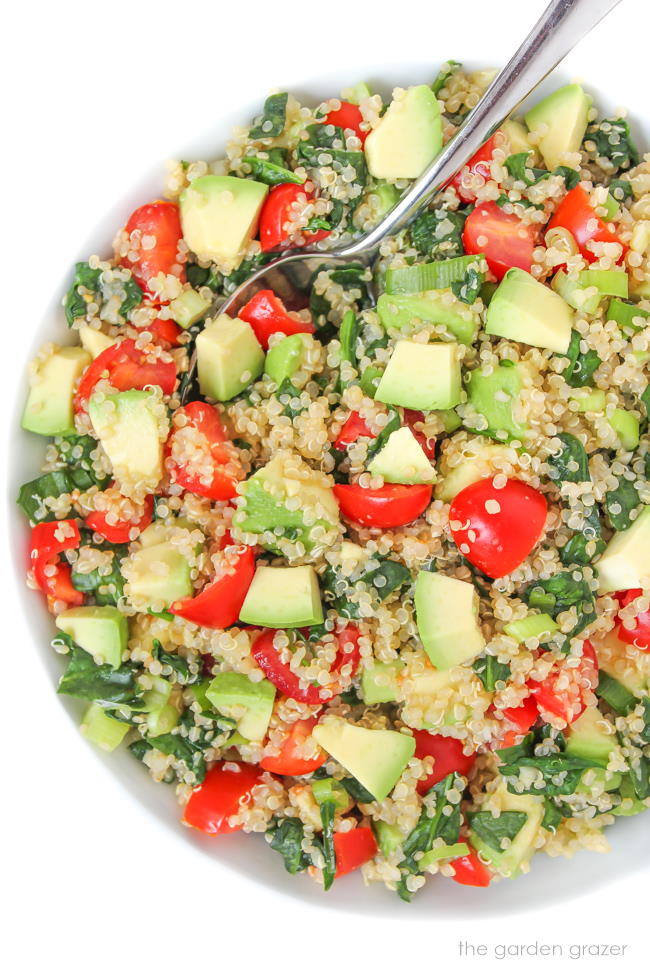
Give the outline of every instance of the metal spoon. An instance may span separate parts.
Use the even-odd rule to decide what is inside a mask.
[[[496,77],[474,109],[469,113],[462,127],[397,203],[373,229],[346,246],[334,249],[295,249],[282,254],[255,272],[222,302],[217,311],[235,315],[259,288],[270,288],[286,301],[297,292],[305,293],[316,270],[320,267],[353,262],[368,267],[373,263],[382,240],[403,230],[429,203],[435,195],[458,171],[500,125],[566,55],[621,0],[552,0],[517,51]],[[191,380],[196,367],[196,354],[191,359],[187,380]]]

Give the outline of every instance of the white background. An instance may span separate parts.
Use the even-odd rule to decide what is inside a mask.
[[[477,943],[627,943],[626,958],[639,971],[647,964],[648,870],[567,905],[488,922],[472,919],[453,924],[411,919],[398,902],[393,919],[347,916],[305,907],[226,872],[171,836],[117,785],[72,728],[38,660],[11,593],[12,579],[7,571],[0,666],[3,775],[2,882],[7,901],[0,911],[3,960],[10,975],[35,972],[145,972],[160,975],[187,970],[213,973],[236,970],[339,972],[357,967],[374,972],[413,970],[459,972],[521,967],[522,961],[461,960],[456,945],[461,938]],[[11,334],[29,332],[92,228],[93,220],[141,172],[211,122],[211,92],[229,90],[232,106],[262,98],[267,88],[317,76],[319,69],[345,67],[352,82],[358,79],[354,61],[422,61],[467,56],[490,64],[490,37],[505,31],[515,44],[544,5],[537,0],[478,2],[471,0],[359,4],[335,0],[313,5],[282,2],[211,3],[201,0],[16,3],[5,17],[2,74],[4,130],[2,229],[3,394],[10,398],[23,369],[23,354],[13,352]],[[620,39],[631,23],[630,50],[594,41],[593,77],[598,81],[604,58],[620,62],[619,101],[625,102],[625,66],[648,39],[648,15],[644,0],[626,0],[603,30]],[[525,961],[526,966],[583,971],[620,964],[619,960],[582,961]]]

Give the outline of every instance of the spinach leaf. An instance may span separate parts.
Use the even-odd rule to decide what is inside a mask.
[[[521,756],[514,763],[501,765],[499,772],[508,779],[518,779],[517,783],[508,780],[508,789],[512,792],[552,797],[574,793],[585,770],[590,768],[604,767],[600,762],[562,753],[542,756]],[[522,788],[520,776],[522,768],[532,768],[541,773],[541,780]]]
[[[492,654],[486,653],[481,656],[473,663],[472,668],[480,679],[485,689],[490,692],[494,692],[496,688],[496,683],[500,681],[506,682],[511,674],[511,667],[506,663],[502,663]]]
[[[123,596],[124,580],[121,571],[121,560],[128,553],[128,545],[115,545],[114,552],[109,574],[100,574],[97,568],[88,573],[80,573],[73,564],[71,571],[71,583],[79,592],[93,593],[96,605],[111,605],[116,606]]]
[[[576,570],[561,572],[548,579],[531,583],[523,592],[523,598],[531,608],[537,608],[555,618],[575,606],[578,618],[576,625],[566,636],[565,642],[568,647],[568,640],[578,634],[596,618],[594,597],[589,585],[581,572]]]
[[[548,475],[558,484],[563,482],[580,483],[590,480],[587,453],[581,441],[574,434],[562,433],[557,435],[562,444],[559,454],[549,456],[548,461],[550,470]]]
[[[260,253],[244,260],[229,274],[223,276],[222,285],[223,291],[225,295],[230,295],[236,288],[250,277],[254,272],[268,263],[273,258],[273,254],[269,253]]]
[[[392,433],[399,429],[401,425],[401,420],[399,415],[395,409],[389,409],[389,419],[378,435],[372,441],[368,446],[367,461],[370,461],[386,444]]]
[[[608,188],[610,195],[619,203],[625,203],[633,199],[633,194],[632,185],[628,180],[622,179],[614,179],[610,181]]]
[[[170,653],[164,650],[159,640],[153,640],[152,657],[157,660],[164,666],[169,666],[173,672],[173,677],[176,682],[185,685],[193,684],[197,682],[201,679],[200,673],[192,673],[188,660],[176,653]]]
[[[166,755],[171,755],[178,760],[183,762],[192,773],[196,785],[201,784],[205,778],[207,768],[201,745],[178,733],[171,732],[158,736],[144,739],[146,746],[154,748]],[[136,741],[131,747],[135,752],[137,756],[141,758],[134,746],[141,743]]]
[[[599,681],[596,691],[597,696],[606,702],[612,710],[619,714],[626,715],[635,708],[638,702],[634,694],[616,679],[601,669],[599,672]]]
[[[516,180],[522,181],[527,187],[531,186],[550,175],[548,170],[531,167],[528,164],[530,154],[530,150],[510,155],[506,159],[504,164],[510,175]]]
[[[249,131],[249,138],[254,139],[261,139],[272,138],[280,136],[284,130],[286,119],[286,109],[288,97],[288,92],[271,95],[267,98],[264,104],[262,115],[257,119]]]
[[[267,831],[266,835],[272,837],[269,846],[283,857],[285,868],[291,875],[304,871],[311,863],[310,858],[302,851],[302,844],[304,837],[304,827],[300,819],[292,816],[274,823]]]
[[[354,800],[363,804],[368,804],[374,802],[375,798],[357,779],[352,776],[346,776],[341,779],[341,784]]]
[[[606,544],[602,536],[602,527],[597,506],[593,505],[584,511],[582,529],[571,537],[559,551],[560,557],[564,565],[588,565],[604,551]]]
[[[642,501],[634,482],[621,476],[617,488],[605,494],[605,509],[612,528],[616,531],[622,531],[628,528],[633,522],[632,513],[636,512]]]
[[[379,568],[369,571],[361,577],[364,582],[375,589],[381,601],[385,600],[391,593],[411,583],[412,579],[409,569],[403,564],[388,558],[380,560]]]
[[[77,289],[83,288],[85,292],[96,293],[99,287],[101,268],[91,268],[87,262],[80,262],[75,265],[75,271],[72,283],[64,299],[64,309],[67,323],[70,328],[76,319],[84,317],[86,313],[87,302]]]
[[[440,69],[431,87],[434,94],[437,95],[446,84],[449,79],[461,66],[460,62],[453,60],[448,60],[442,64]]]
[[[142,302],[143,294],[142,290],[132,277],[122,284],[125,295],[124,299],[119,309],[119,314],[125,318],[127,318],[130,312]]]
[[[336,871],[336,858],[334,846],[334,820],[336,808],[335,802],[331,801],[326,801],[320,805],[320,809],[322,828],[322,837],[319,844],[323,853],[324,861],[323,872],[324,890],[329,890],[333,883]]]
[[[398,894],[403,900],[410,901],[412,895],[405,883],[409,875],[420,873],[416,854],[424,854],[431,850],[435,839],[441,838],[446,845],[457,842],[461,823],[460,800],[452,804],[447,800],[447,793],[454,787],[457,779],[466,784],[466,780],[451,773],[432,787],[426,795],[436,794],[435,810],[431,813],[423,806],[418,822],[403,844],[404,859],[400,863],[401,878],[397,887]],[[459,797],[462,794],[463,788],[458,788]]]
[[[420,254],[437,259],[452,258],[464,254],[462,235],[467,213],[459,210],[453,211],[441,207],[426,211],[416,218],[410,226],[409,235],[412,244]]]
[[[252,176],[258,181],[271,186],[287,183],[291,183],[301,185],[305,182],[304,178],[299,176],[291,170],[283,166],[278,165],[267,159],[264,159],[258,156],[246,156],[242,160],[250,166]]]
[[[580,347],[582,339],[579,332],[572,330],[570,344],[566,354],[569,359],[569,364],[562,374],[568,385],[575,389],[590,385],[595,371],[599,366],[602,360],[594,350],[588,349],[587,353],[582,353]]]
[[[137,709],[142,705],[142,697],[136,681],[133,667],[126,663],[115,669],[106,664],[96,665],[92,656],[71,641],[65,634],[60,633],[56,635],[71,647],[67,668],[58,685],[57,692],[97,703],[106,708],[112,708],[124,706]]]
[[[297,406],[293,405],[294,401],[302,396],[302,391],[293,385],[290,378],[286,377],[282,382],[274,395],[283,406],[282,414],[293,419],[305,411],[306,408],[300,401]]]
[[[223,278],[221,274],[212,270],[211,268],[204,268],[197,264],[189,263],[186,266],[186,276],[189,284],[196,289],[206,286],[210,288],[214,293],[221,289],[223,282]]]
[[[354,171],[354,182],[365,186],[368,176],[367,166],[364,153],[360,151],[349,151],[345,149],[346,142],[343,130],[339,127],[316,123],[306,127],[307,139],[299,142],[296,152],[297,158],[307,166],[318,168],[330,165],[337,173],[350,166]]]
[[[327,329],[327,325],[330,321],[331,305],[325,295],[316,290],[316,280],[324,270],[331,282],[341,285],[347,292],[356,291],[360,293],[359,298],[355,298],[352,304],[353,309],[357,311],[371,306],[373,302],[372,294],[370,290],[367,270],[361,265],[352,264],[332,270],[326,265],[322,265],[313,273],[310,285],[310,310],[313,321],[317,328],[317,337],[324,342],[335,335],[334,330],[330,335]]]
[[[350,362],[353,367],[356,367],[358,362],[356,350],[357,341],[361,331],[361,322],[352,310],[348,310],[343,317],[340,328],[341,355],[344,360]]]
[[[566,815],[570,815],[571,809],[565,809],[565,804],[559,803],[554,799],[546,797],[544,799],[544,814],[541,826],[554,834]]]
[[[59,461],[64,464],[67,473],[74,487],[85,490],[96,484],[102,490],[110,481],[110,476],[98,476],[93,465],[92,453],[97,450],[97,441],[91,436],[87,435],[55,437],[55,446],[58,452]]]
[[[43,505],[44,499],[50,497],[57,498],[61,495],[70,493],[73,487],[66,470],[57,470],[42,475],[37,478],[22,485],[18,493],[17,504],[32,523],[53,520],[53,513]]]
[[[525,824],[528,818],[526,812],[514,811],[503,811],[495,818],[490,811],[479,811],[469,817],[471,826],[475,833],[495,851],[502,851],[501,841],[505,839],[513,841]]]
[[[640,159],[639,152],[632,138],[628,122],[624,118],[605,119],[588,127],[586,137],[586,141],[594,142],[596,157],[603,157],[610,160],[617,171],[628,169],[638,164]]]
[[[467,269],[462,280],[452,282],[451,289],[454,295],[461,301],[468,304],[473,304],[476,300],[478,296],[485,279],[485,273],[472,266]]]
[[[564,179],[566,190],[568,191],[576,187],[580,179],[580,173],[576,170],[570,167],[564,166],[559,166],[552,172],[556,175],[560,175]]]

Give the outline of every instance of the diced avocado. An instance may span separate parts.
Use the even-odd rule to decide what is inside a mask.
[[[428,85],[418,85],[402,91],[396,90],[393,100],[375,127],[369,134],[365,143],[365,153],[369,171],[376,179],[413,179],[419,177],[442,148],[442,126],[440,106],[436,97]]]
[[[73,402],[74,393],[78,379],[91,361],[89,353],[80,347],[66,347],[57,349],[44,360],[37,363],[35,371],[30,377],[30,386],[26,404],[22,418],[22,426],[25,430],[46,436],[70,435],[75,433]]]
[[[418,862],[419,869],[424,870],[433,863],[443,859],[450,859],[465,856],[470,853],[469,846],[463,842],[458,842],[454,844],[443,844],[435,847],[428,852],[424,854]]]
[[[267,679],[253,682],[247,675],[231,672],[217,674],[210,683],[206,693],[207,698],[219,713],[237,720],[237,731],[249,741],[261,741],[265,737],[273,709],[276,692],[274,685]]]
[[[389,858],[401,845],[405,837],[400,829],[397,825],[378,820],[373,822],[372,827],[380,850],[383,856]]]
[[[484,439],[477,438],[463,446],[463,458],[459,463],[449,464],[444,448],[440,460],[440,471],[443,476],[436,486],[435,495],[439,499],[448,503],[464,488],[485,477],[494,475],[502,469],[504,464],[510,464],[516,458],[515,449],[488,443]]]
[[[377,312],[384,328],[389,332],[402,330],[415,322],[426,324],[442,324],[461,344],[470,345],[474,341],[477,331],[477,322],[469,306],[456,298],[450,290],[424,292],[417,294],[381,294],[377,301]]]
[[[582,775],[578,786],[575,791],[580,794],[595,797],[601,794],[603,790],[609,792],[616,792],[622,784],[623,777],[620,773],[610,771],[603,767],[593,767],[585,770]],[[578,754],[578,757],[583,757],[591,761],[591,756],[587,755]]]
[[[478,621],[478,599],[474,585],[437,572],[420,571],[416,580],[415,603],[417,628],[425,651],[434,666],[442,671],[474,659],[484,650],[485,642]]]
[[[566,154],[579,151],[587,128],[589,111],[592,101],[579,84],[571,84],[558,89],[538,103],[525,114],[525,121],[530,131],[535,132],[544,127],[545,134],[539,139],[538,146],[548,168],[552,170],[564,163]]]
[[[104,351],[116,343],[116,339],[95,328],[86,325],[79,327],[78,332],[82,347],[88,352],[90,356],[94,359]]]
[[[91,742],[106,751],[113,751],[121,743],[131,727],[129,723],[120,721],[102,709],[98,703],[92,703],[83,715],[80,728],[82,734]]]
[[[400,191],[393,185],[381,180],[368,189],[366,193],[366,198],[373,197],[373,215],[376,219],[380,219],[393,208],[400,198]]]
[[[583,390],[575,390],[571,396],[569,402],[576,405],[577,412],[584,413],[592,412],[596,413],[600,413],[604,412],[606,405],[606,395],[604,391],[598,389],[593,391]]]
[[[446,410],[436,411],[437,416],[443,426],[444,432],[450,434],[457,430],[462,424],[462,420],[456,411],[452,409]]]
[[[152,687],[143,694],[144,703],[143,710],[146,715],[147,732],[153,737],[168,733],[177,726],[180,716],[179,710],[170,700],[172,694],[173,686],[169,681],[156,675],[152,680]]]
[[[177,297],[169,303],[169,310],[174,321],[183,329],[187,329],[204,317],[210,308],[212,303],[211,299],[205,298],[195,290],[191,288],[187,288]]]
[[[180,200],[181,221],[184,239],[188,246],[200,259],[228,264],[233,262],[243,251],[256,234],[261,210],[269,189],[267,185],[249,179],[211,174],[197,178],[181,193]]]
[[[650,248],[650,221],[646,220],[635,221],[629,246],[633,250],[641,254],[645,254]]]
[[[83,606],[66,610],[57,616],[56,621],[57,627],[72,638],[78,645],[101,663],[108,664],[115,668],[119,668],[128,640],[128,623],[123,614],[113,606]]]
[[[361,695],[365,704],[369,706],[381,703],[388,703],[396,700],[398,691],[398,676],[402,666],[400,661],[393,661],[384,663],[376,661],[372,665],[364,666],[361,679]]]
[[[196,338],[197,366],[199,385],[202,393],[215,401],[225,402],[238,395],[263,373],[265,356],[262,348],[249,324],[240,319],[221,314],[216,320],[207,322],[205,327]]]
[[[643,580],[650,578],[650,506],[644,505],[632,525],[624,531],[615,533],[595,566],[598,576],[598,590],[600,594],[629,589],[644,588]]]
[[[382,476],[385,482],[408,484],[433,483],[436,478],[436,473],[420,444],[409,427],[402,427],[390,434],[385,446],[373,457],[367,469],[371,474]]]
[[[352,803],[350,795],[340,782],[333,778],[314,779],[311,784],[312,792],[317,803],[321,805],[326,802],[333,802],[337,812],[344,812],[350,809]]]
[[[590,706],[572,723],[568,732],[568,737],[566,749],[567,753],[593,762],[597,766],[606,767],[611,753],[617,743],[615,731],[608,720],[601,713],[597,707]]]
[[[509,636],[516,640],[520,643],[524,643],[531,638],[541,639],[543,637],[547,637],[559,630],[559,625],[548,614],[542,613],[528,615],[523,619],[514,621],[504,625],[504,632]]]
[[[627,773],[621,777],[621,783],[619,789],[622,803],[611,810],[611,814],[625,817],[638,814],[647,810],[649,806],[642,800],[637,799],[633,780],[631,774]]]
[[[154,412],[154,405],[159,402],[153,393],[147,390],[130,390],[107,395],[94,393],[89,402],[89,413],[95,432],[111,463],[114,475],[125,495],[130,496],[132,488],[137,489],[144,481],[149,493],[156,488],[162,477],[162,445],[158,418]]]
[[[356,84],[346,89],[342,92],[342,98],[352,104],[358,105],[362,101],[372,96],[372,92],[367,83],[363,82],[359,82]]]
[[[128,567],[125,571],[132,600],[150,605],[161,602],[168,606],[173,602],[192,595],[193,587],[189,562],[174,542],[172,528],[154,523],[139,536],[140,547],[129,556]]]
[[[480,430],[482,434],[490,436],[497,440],[508,441],[513,439],[522,440],[527,436],[527,429],[514,418],[513,409],[519,405],[522,389],[522,377],[526,368],[521,364],[493,366],[487,375],[482,367],[472,370],[466,383],[469,406],[465,423],[469,428],[474,428],[476,414],[487,419],[488,428]]]
[[[640,421],[638,416],[634,413],[628,410],[616,408],[609,417],[609,422],[619,439],[622,447],[626,450],[634,450],[639,445],[640,439]]]
[[[524,124],[514,119],[507,119],[500,127],[500,129],[508,139],[510,151],[510,154],[515,154],[523,152],[531,152],[533,148],[530,143],[528,137],[528,132]]]
[[[250,533],[260,536],[258,543],[272,551],[278,551],[289,557],[297,542],[301,542],[309,553],[317,546],[326,545],[339,531],[339,513],[337,501],[326,477],[310,468],[302,459],[287,451],[278,451],[270,462],[245,481],[240,490],[239,509],[233,521],[235,532],[241,536]],[[315,526],[326,533],[317,540],[314,535]],[[305,513],[309,514],[308,522],[314,519],[309,525],[305,520]]]
[[[417,659],[415,665],[407,665],[400,674],[398,682],[398,702],[404,702],[409,726],[418,729],[445,731],[462,727],[476,708],[486,710],[490,702],[490,696],[474,671],[468,667],[455,667],[449,670],[434,669],[427,656],[423,653],[422,662],[426,661],[424,668]]]
[[[285,379],[290,379],[300,367],[305,353],[306,339],[305,334],[295,334],[287,336],[271,347],[266,355],[264,371],[279,387]]]
[[[536,850],[536,840],[544,815],[544,800],[539,796],[514,794],[508,791],[505,781],[501,781],[490,799],[490,806],[494,806],[501,812],[524,812],[527,818],[507,849],[496,850],[472,829],[469,838],[472,846],[488,864],[491,869],[505,877],[516,877],[529,862]]]
[[[457,405],[461,398],[461,374],[457,343],[442,342],[427,344],[400,339],[396,344],[375,394],[376,399],[381,402],[419,410],[450,409]]]
[[[258,566],[240,612],[240,620],[249,624],[276,628],[303,627],[322,623],[324,619],[317,576],[313,566],[302,565],[293,567],[280,567]]]
[[[564,299],[522,269],[512,267],[506,273],[494,294],[488,307],[486,319],[486,333],[546,349],[564,355],[569,348],[573,319],[572,309]]]
[[[313,731],[313,736],[320,745],[353,776],[379,801],[383,801],[392,790],[415,752],[415,740],[412,736],[389,730],[373,730],[355,725],[338,717],[330,716],[318,723]]]

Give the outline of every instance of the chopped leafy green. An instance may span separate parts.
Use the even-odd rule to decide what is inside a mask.
[[[136,757],[142,759],[143,753],[150,748],[154,748],[166,755],[171,755],[178,760],[184,762],[187,767],[193,774],[195,784],[199,784],[204,780],[207,769],[201,746],[178,732],[171,732],[155,737],[150,737],[136,741],[130,747]]]
[[[639,152],[632,138],[628,122],[622,118],[616,119],[604,119],[587,127],[586,141],[595,143],[596,156],[610,160],[617,172],[637,165],[640,159]]]
[[[252,175],[256,180],[271,186],[287,183],[291,183],[302,185],[305,181],[304,177],[298,175],[288,168],[276,164],[259,156],[245,156],[242,161],[250,166]]]
[[[133,668],[128,664],[123,664],[118,668],[114,668],[107,664],[96,665],[92,656],[69,639],[65,634],[60,633],[56,636],[71,647],[67,667],[58,685],[57,693],[95,702],[106,708],[127,707],[138,709],[142,702],[142,697],[136,682]]]
[[[282,414],[292,419],[304,412],[305,408],[300,402],[297,407],[293,405],[293,401],[300,398],[302,391],[293,385],[290,378],[286,377],[282,382],[275,395],[283,406]]]
[[[451,803],[446,796],[454,788],[458,778],[463,784],[467,781],[451,773],[432,787],[426,795],[436,795],[435,811],[429,812],[427,806],[423,806],[418,822],[403,844],[404,858],[400,864],[401,878],[397,886],[398,894],[403,900],[410,901],[412,895],[407,886],[407,876],[420,873],[417,854],[424,854],[431,850],[435,839],[441,838],[446,845],[457,842],[461,823],[460,800],[463,789],[458,787],[458,801]]]
[[[556,175],[560,175],[564,179],[567,192],[568,191],[576,187],[580,179],[580,173],[576,170],[570,167],[564,166],[559,166],[552,172]]]
[[[633,481],[620,476],[617,488],[605,494],[605,510],[612,528],[616,531],[623,531],[631,525],[633,520],[632,515],[642,503],[640,495]]]
[[[279,821],[275,820],[273,825],[268,829],[266,835],[271,837],[270,847],[283,857],[285,868],[291,875],[304,871],[311,863],[310,858],[303,852],[302,843],[304,839],[304,827],[300,819],[292,816]]]
[[[411,582],[411,573],[403,564],[388,558],[379,559],[379,566],[368,571],[359,577],[359,581],[375,590],[380,601],[384,601],[391,593]],[[357,619],[359,615],[357,603],[347,599],[345,595],[338,593],[339,576],[333,568],[328,566],[323,575],[324,593],[325,598],[336,610],[341,617],[349,619]]]
[[[389,412],[389,419],[378,435],[372,441],[368,446],[367,461],[371,460],[386,444],[392,433],[398,430],[401,425],[400,415],[396,411],[391,409]]]
[[[530,154],[530,150],[510,155],[506,159],[504,164],[510,175],[516,180],[522,181],[527,186],[532,186],[541,179],[550,176],[549,170],[535,168],[528,165]]]
[[[613,677],[601,669],[599,672],[599,682],[595,693],[610,706],[612,710],[619,714],[626,715],[635,708],[638,702],[637,698],[626,687]]]
[[[597,505],[584,509],[582,529],[571,537],[567,543],[559,550],[560,558],[564,565],[588,565],[604,551],[606,544],[602,535],[602,528]]]
[[[162,664],[170,667],[173,672],[174,678],[177,682],[185,685],[194,683],[200,680],[200,674],[192,673],[187,659],[176,653],[169,653],[164,650],[159,640],[153,640],[152,656]]]
[[[413,245],[422,255],[436,259],[452,258],[465,254],[462,242],[462,234],[467,214],[461,210],[456,211],[448,210],[442,206],[424,212],[414,220],[409,229],[410,238]]]
[[[501,663],[495,655],[486,653],[481,656],[473,663],[472,668],[480,679],[485,689],[490,692],[495,692],[497,682],[501,681],[503,682],[507,681],[511,674],[511,667],[506,663]]]
[[[626,202],[633,199],[633,194],[632,185],[628,180],[622,179],[613,179],[609,184],[608,188],[611,196],[618,202]]]
[[[329,890],[334,880],[336,869],[336,858],[334,844],[334,819],[336,811],[336,804],[332,801],[326,801],[320,805],[320,809],[322,828],[322,837],[319,844],[324,858],[323,875],[324,889]]]
[[[556,436],[562,442],[562,446],[559,453],[548,458],[549,467],[551,468],[550,475],[555,482],[560,483],[565,481],[573,483],[581,483],[590,480],[587,453],[582,443],[577,436],[567,433],[561,433]]]
[[[460,62],[453,60],[448,60],[442,64],[438,73],[431,87],[436,96],[445,85],[449,79],[461,66]]]
[[[125,297],[119,309],[119,314],[125,318],[128,318],[129,313],[142,302],[143,294],[142,290],[133,278],[131,278],[122,284],[124,289]]]
[[[499,772],[508,779],[508,788],[510,792],[547,796],[566,796],[574,793],[585,770],[602,766],[597,761],[563,753],[549,755],[522,755],[513,763],[500,766]],[[541,775],[530,784],[524,784],[520,776],[523,768],[535,768]]]
[[[286,110],[288,98],[288,92],[271,95],[266,99],[261,116],[257,119],[249,131],[249,137],[253,139],[261,139],[272,138],[280,136],[284,130],[286,119]]]
[[[480,271],[474,266],[468,268],[462,280],[451,283],[451,289],[454,295],[461,301],[468,304],[473,304],[477,298],[484,282],[485,276],[484,272]]]
[[[545,797],[544,800],[544,816],[541,824],[542,828],[554,833],[564,818],[563,809],[554,799]]]
[[[367,166],[364,153],[360,151],[349,151],[345,149],[346,142],[343,130],[339,127],[317,123],[306,126],[307,139],[302,141],[298,145],[296,153],[299,160],[308,166],[318,168],[325,166],[330,166],[338,171],[351,167],[354,171],[354,182],[365,186],[368,176]]]
[[[361,803],[366,804],[374,802],[375,798],[357,779],[352,776],[346,776],[341,779],[341,784],[354,800]]]
[[[470,816],[470,824],[475,833],[493,849],[499,851],[503,849],[501,842],[505,839],[513,841],[525,824],[528,817],[525,812],[515,811],[501,811],[497,818],[488,811],[479,811]]]
[[[61,495],[69,493],[72,489],[72,484],[67,472],[63,469],[43,474],[37,478],[22,485],[18,493],[17,504],[32,523],[53,520],[52,512],[43,505],[45,498],[57,498]]]
[[[569,364],[562,374],[567,383],[573,388],[579,388],[590,385],[595,371],[600,365],[602,360],[594,350],[588,349],[587,353],[582,353],[580,348],[582,339],[580,333],[574,330],[571,335],[570,344],[566,354],[569,359]]]
[[[348,310],[343,317],[340,328],[341,355],[343,359],[351,363],[354,368],[357,364],[357,357],[356,346],[361,330],[361,322],[352,310]]]
[[[197,264],[189,263],[186,266],[186,275],[188,282],[193,288],[197,289],[201,287],[209,287],[214,293],[221,289],[223,282],[223,278],[221,274],[212,270],[211,268],[204,268]]]
[[[578,617],[576,624],[566,636],[567,641],[578,634],[596,618],[594,597],[588,582],[578,569],[558,573],[549,579],[541,579],[528,585],[523,594],[523,598],[531,608],[536,608],[551,615],[554,620],[562,613],[575,608]]]
[[[93,465],[92,453],[97,450],[97,441],[90,435],[55,437],[55,445],[58,452],[59,462],[63,463],[73,486],[82,490],[86,490],[96,484],[101,490],[110,482],[110,476],[98,476]]]
[[[73,281],[64,299],[64,309],[67,322],[69,327],[73,325],[75,320],[85,316],[86,312],[87,302],[79,292],[79,287],[94,295],[99,288],[101,268],[91,268],[87,262],[78,262],[75,266]]]
[[[123,596],[124,580],[120,570],[121,561],[127,553],[127,545],[114,545],[113,557],[110,570],[107,574],[100,574],[98,567],[87,573],[80,573],[73,564],[71,572],[71,581],[74,588],[81,592],[92,593],[97,605],[117,605],[119,600]]]

